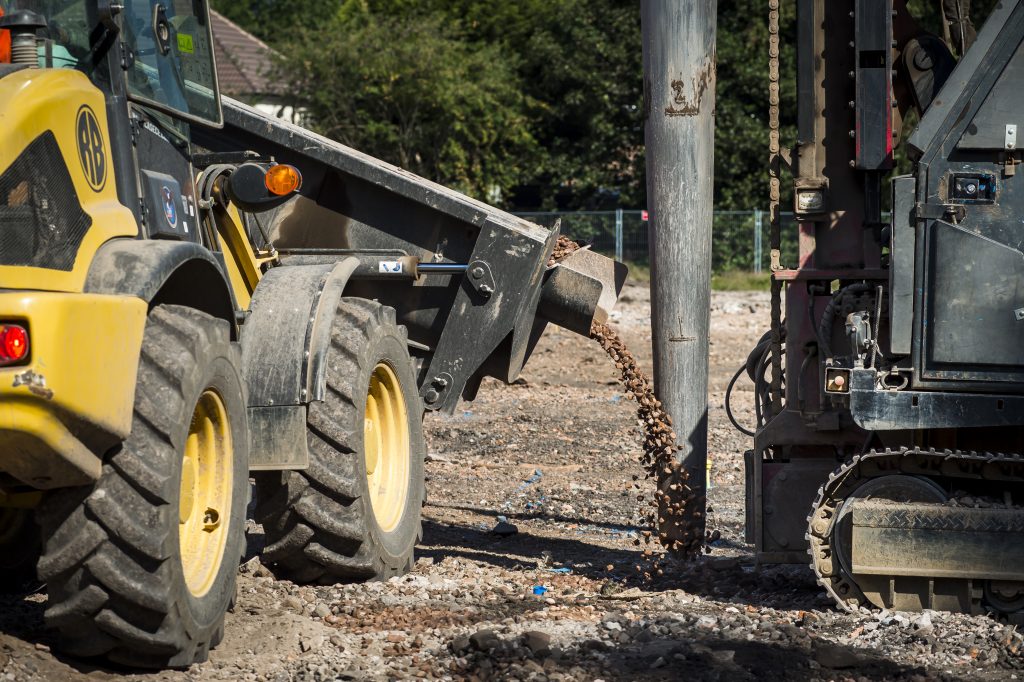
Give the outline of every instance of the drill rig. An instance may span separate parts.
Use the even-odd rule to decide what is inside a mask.
[[[772,327],[748,358],[747,371],[756,384],[757,427],[753,450],[746,454],[747,536],[762,563],[804,563],[809,553],[817,580],[841,607],[1000,613],[1018,622],[1024,614],[1024,394],[1024,179],[1016,170],[1021,158],[1017,136],[1024,120],[1024,2],[998,3],[973,46],[956,61],[944,40],[920,28],[903,0],[795,0],[796,29],[797,141],[790,151],[781,147],[779,117],[780,0],[770,0],[771,85]],[[783,169],[791,171],[799,251],[797,263],[781,263]],[[909,174],[893,176],[895,148],[904,143],[913,166]],[[915,112],[920,121],[904,141],[904,122]]]

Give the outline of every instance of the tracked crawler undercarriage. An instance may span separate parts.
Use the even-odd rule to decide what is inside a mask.
[[[903,449],[867,452],[838,468],[820,488],[808,520],[807,537],[812,565],[819,582],[843,609],[865,606],[902,610],[938,609],[976,613],[993,612],[1012,614],[1015,622],[1024,622],[1024,592],[1024,507],[1013,505],[1014,496],[1020,496],[1024,479],[1024,459],[1021,455],[940,450]],[[972,507],[980,493],[999,501]]]

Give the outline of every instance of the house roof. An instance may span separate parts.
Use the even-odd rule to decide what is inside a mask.
[[[250,98],[254,96],[283,94],[284,87],[270,76],[273,66],[274,51],[266,44],[217,12],[211,10],[210,14],[217,61],[218,79],[221,92],[229,96],[241,98]]]

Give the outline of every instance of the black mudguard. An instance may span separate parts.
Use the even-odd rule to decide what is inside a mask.
[[[210,251],[197,244],[186,242],[128,239],[117,239],[106,243],[96,253],[86,279],[84,291],[88,293],[137,296],[153,305],[174,304],[192,307],[229,322],[233,338],[237,338],[237,330],[234,299],[222,265]]]
[[[330,265],[282,266],[270,270],[259,283],[252,299],[251,310],[242,329],[243,371],[249,393],[249,412],[252,441],[250,463],[253,470],[297,469],[308,466],[308,452],[306,448],[306,404],[323,399],[325,390],[326,356],[338,302],[350,277],[360,262],[355,258],[346,258]]]

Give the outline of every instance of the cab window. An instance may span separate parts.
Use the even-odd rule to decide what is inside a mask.
[[[122,28],[124,38],[132,53],[133,59],[127,75],[129,95],[134,99],[185,117],[219,125],[221,117],[208,15],[205,2],[198,0],[127,0],[124,5]]]
[[[90,34],[94,21],[87,3],[83,0],[0,0],[0,15],[19,10],[27,10],[37,13],[46,26],[40,36],[43,40],[39,46],[39,67],[74,68],[89,72],[93,69],[90,57]],[[0,31],[0,61],[10,61],[10,37],[8,31]]]

